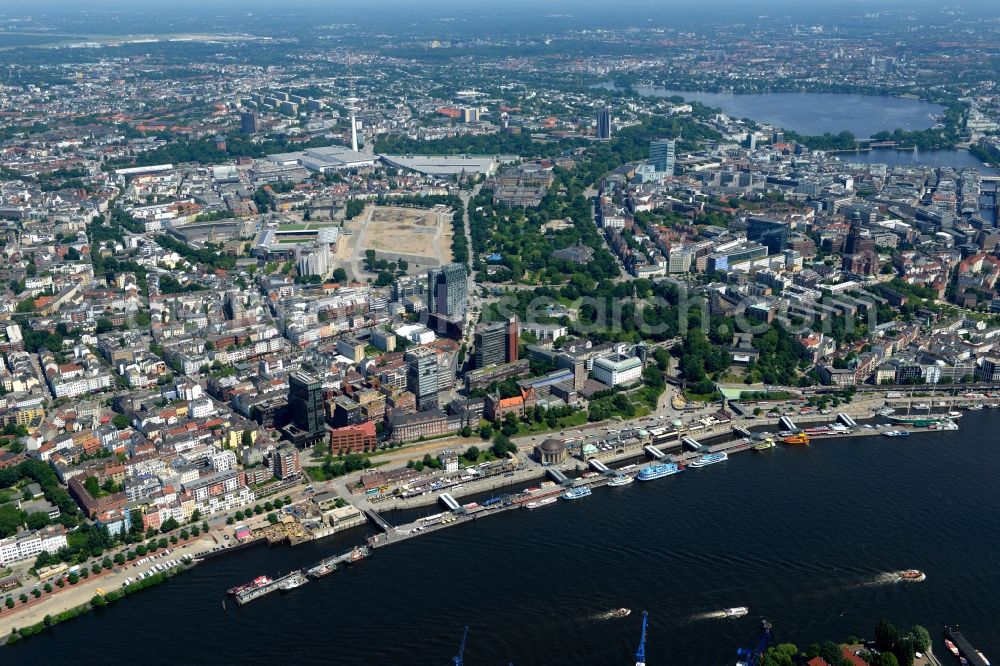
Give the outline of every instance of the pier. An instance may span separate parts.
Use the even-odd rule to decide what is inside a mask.
[[[550,467],[546,469],[547,473],[553,480],[562,485],[567,483],[571,480],[563,472],[555,468]]]
[[[387,522],[384,518],[370,507],[364,506],[360,507],[364,513],[384,531],[388,532],[392,529],[392,525]]]
[[[558,468],[537,466],[533,468],[537,478],[547,476],[554,480],[538,487],[496,496],[477,504],[473,503],[463,507],[451,492],[427,495],[427,503],[438,501],[449,510],[396,526],[390,524],[369,506],[366,497],[354,505],[380,527],[381,533],[369,535],[367,545],[327,558],[304,570],[312,578],[323,577],[334,571],[339,564],[356,562],[369,556],[374,550],[432,532],[517,509],[525,508],[528,503],[560,495],[570,486],[595,489],[607,485],[615,470],[608,464],[642,455],[637,445],[633,450],[620,452],[603,460],[592,458],[582,462],[598,472],[574,479]],[[681,437],[683,448],[672,454],[667,454],[648,443],[641,448],[657,462],[662,461],[685,465],[705,454],[724,452],[730,455],[752,449],[753,434],[747,427],[723,422],[698,432],[705,444],[691,437]],[[832,437],[857,436],[880,436],[885,433],[875,428],[862,428],[846,412],[837,414],[832,424],[841,429],[830,431]],[[237,595],[237,603],[244,604],[280,588],[292,576],[302,576],[303,572],[298,570],[267,585]],[[986,666],[984,662],[957,629],[945,629],[972,666]],[[781,426],[797,429],[789,417],[781,417]],[[642,465],[631,465],[628,474],[633,474],[641,470]],[[511,477],[510,483],[522,483],[525,479],[523,475],[517,478]],[[473,487],[462,488],[462,493],[477,492]],[[302,583],[295,579],[293,587]],[[578,465],[577,470],[585,469]]]
[[[984,659],[979,654],[957,627],[946,627],[944,633],[946,638],[952,641],[958,649],[960,654],[967,662],[971,666],[987,666],[988,662]]]
[[[662,460],[666,458],[666,454],[665,454],[651,444],[644,446],[644,450],[652,457],[657,460]]]
[[[325,567],[330,569],[331,572],[336,569],[339,565],[346,563],[348,564],[362,560],[371,554],[370,549],[366,546],[359,546],[349,551],[322,560],[307,569],[306,573],[311,576],[316,577],[319,571]]]
[[[236,600],[237,604],[242,605],[265,596],[287,584],[295,584],[295,586],[299,586],[307,582],[301,571],[296,570],[274,580],[266,585],[242,592],[236,594]]]
[[[461,505],[455,499],[451,494],[446,492],[447,493],[442,493],[439,497],[440,501],[451,511],[456,511],[460,509]]]
[[[837,418],[842,424],[850,428],[853,428],[857,427],[857,423],[846,413],[838,413]]]
[[[589,464],[594,470],[604,474],[606,474],[612,471],[609,467],[599,460],[595,458],[591,458],[588,462]]]
[[[699,451],[704,448],[702,444],[696,440],[690,437],[683,437],[681,440],[684,446],[693,451]]]

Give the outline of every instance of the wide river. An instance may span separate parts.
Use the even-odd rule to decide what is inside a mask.
[[[592,497],[534,511],[515,511],[423,536],[376,552],[369,560],[284,595],[275,594],[239,608],[220,609],[224,590],[253,577],[301,567],[363,540],[364,528],[298,547],[256,547],[208,562],[168,582],[2,650],[6,664],[328,664],[443,665],[456,653],[464,624],[470,627],[466,656],[467,664],[629,664],[638,642],[642,609],[649,610],[648,663],[676,666],[732,666],[737,647],[750,645],[761,617],[773,622],[778,639],[800,645],[870,635],[882,616],[901,626],[925,625],[938,642],[943,623],[958,623],[987,657],[1000,658],[1000,578],[996,573],[1000,528],[1000,451],[996,431],[1000,418],[995,411],[967,413],[958,432],[928,433],[897,439],[877,437],[821,441],[807,447],[738,454],[725,463],[642,484],[596,490]],[[887,582],[887,571],[919,567],[928,575],[924,583]],[[713,611],[747,605],[751,614],[739,619],[711,618]],[[629,619],[603,620],[599,615],[618,606],[635,610]]]
[[[929,128],[937,122],[934,118],[943,112],[943,106],[919,100],[894,97],[831,93],[776,93],[742,94],[681,91],[652,86],[635,86],[636,91],[641,95],[666,97],[678,95],[689,101],[696,101],[737,118],[747,118],[797,132],[804,135],[820,135],[828,132],[836,134],[846,129],[859,138],[867,138],[883,130],[921,130]]]

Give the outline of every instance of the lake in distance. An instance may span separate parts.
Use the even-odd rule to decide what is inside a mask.
[[[906,130],[922,130],[932,127],[944,110],[942,106],[921,100],[895,97],[837,93],[798,93],[788,92],[747,94],[717,93],[672,90],[654,86],[634,86],[640,95],[667,97],[678,95],[689,101],[697,101],[709,107],[721,109],[727,115],[737,118],[747,118],[797,132],[804,135],[821,135],[827,132],[834,134],[847,130],[859,138],[868,138],[881,131]]]
[[[197,664],[239,663],[446,665],[456,653],[464,624],[470,627],[465,664],[632,664],[644,608],[651,613],[647,651],[650,666],[732,666],[738,647],[751,645],[761,617],[774,623],[776,638],[799,645],[871,635],[875,624],[883,616],[902,626],[925,625],[939,645],[942,625],[956,622],[988,657],[1000,658],[1000,578],[996,574],[1000,510],[999,413],[981,410],[962,417],[960,431],[915,434],[907,438],[868,437],[814,442],[813,446],[734,455],[728,462],[652,482],[597,489],[592,497],[535,511],[512,511],[380,549],[368,560],[284,595],[274,594],[240,608],[220,609],[225,589],[261,574],[272,575],[305,566],[363,541],[367,527],[297,547],[256,547],[207,562],[166,583],[2,649],[8,663]],[[924,583],[885,582],[885,573],[911,567],[927,572]],[[705,614],[744,604],[751,614],[739,619],[706,619]],[[633,608],[632,616],[618,621],[596,619],[616,606]],[[440,509],[387,516],[396,524]]]

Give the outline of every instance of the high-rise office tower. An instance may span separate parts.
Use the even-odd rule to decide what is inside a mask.
[[[305,372],[297,371],[289,374],[289,391],[288,406],[292,424],[299,433],[292,438],[298,444],[301,439],[305,444],[324,436],[326,428],[324,418],[322,383],[315,377]]]
[[[432,349],[425,347],[418,347],[405,352],[404,359],[407,365],[407,390],[414,394],[416,398],[417,406],[421,410],[438,407],[439,374],[437,353]]]
[[[611,139],[611,112],[609,107],[604,107],[598,112],[597,121],[597,139]]]
[[[453,263],[428,270],[428,309],[431,313],[445,315],[451,318],[463,318],[466,312],[468,287],[466,270],[463,264]]]
[[[673,175],[675,170],[675,156],[676,144],[675,140],[669,139],[652,140],[649,145],[649,159],[657,172],[664,172],[668,175]]]
[[[479,368],[513,362],[518,360],[518,321],[516,317],[512,317],[506,322],[502,322],[486,325],[480,325],[475,332],[475,353],[476,367]]]
[[[748,220],[747,239],[758,242],[768,248],[770,254],[776,254],[782,251],[787,244],[790,230],[789,225],[783,221],[752,217]]]
[[[242,134],[254,134],[258,132],[258,121],[256,113],[251,111],[245,111],[240,114],[241,130]]]

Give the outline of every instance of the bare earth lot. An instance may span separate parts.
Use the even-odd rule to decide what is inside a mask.
[[[410,264],[409,273],[451,262],[451,245],[453,233],[450,211],[437,209],[432,210],[389,206],[368,206],[360,217],[344,224],[346,233],[338,249],[337,258],[348,263],[356,279],[364,275],[363,260],[365,251],[369,249],[375,250],[377,258],[393,261],[404,258]]]

